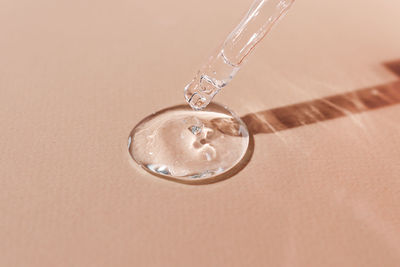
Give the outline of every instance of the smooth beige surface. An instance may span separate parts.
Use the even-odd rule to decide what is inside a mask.
[[[288,15],[261,44],[235,79],[215,100],[233,108],[241,117],[251,118],[255,144],[253,155],[247,166],[235,176],[215,184],[197,186],[180,184],[154,177],[134,165],[127,153],[127,136],[134,125],[151,112],[183,102],[183,87],[192,77],[197,68],[235,25],[252,1],[205,0],[134,1],[1,0],[0,5],[0,208],[0,266],[371,266],[400,266],[400,118],[399,75],[383,65],[389,61],[394,71],[400,60],[400,2],[389,0],[322,1],[316,0],[298,0]]]

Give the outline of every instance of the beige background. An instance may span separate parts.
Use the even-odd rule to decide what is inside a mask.
[[[127,137],[132,127],[145,116],[156,110],[183,103],[183,88],[199,66],[235,25],[250,5],[251,1],[177,0],[162,1],[0,0],[0,266],[400,266],[400,112],[400,62],[400,2],[391,0],[320,1],[316,0],[298,0],[288,15],[250,57],[249,61],[228,88],[217,96],[217,101],[228,105],[251,123],[255,144],[252,158],[243,170],[230,178],[214,184],[197,186],[181,184],[157,178],[140,169],[131,161],[127,152]]]

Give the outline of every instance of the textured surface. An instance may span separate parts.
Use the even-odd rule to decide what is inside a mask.
[[[183,87],[208,55],[238,21],[252,1],[132,1],[0,0],[0,152],[0,266],[398,266],[400,258],[400,121],[399,76],[395,72],[400,60],[399,1],[383,0],[297,1],[288,15],[250,57],[248,63],[227,88],[215,98],[246,118],[254,133],[254,153],[247,166],[233,177],[214,184],[197,186],[180,184],[153,177],[133,164],[127,153],[127,137],[133,126],[152,111],[183,103]],[[391,70],[384,65],[392,61]]]

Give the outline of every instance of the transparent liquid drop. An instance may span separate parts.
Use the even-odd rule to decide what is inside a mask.
[[[249,133],[244,123],[236,115],[226,108],[212,102],[206,110],[196,112],[187,105],[179,106],[163,110],[151,115],[140,122],[132,131],[129,137],[128,147],[130,155],[141,167],[154,174],[170,177],[185,181],[209,179],[222,174],[230,170],[241,161],[247,150],[249,142]]]

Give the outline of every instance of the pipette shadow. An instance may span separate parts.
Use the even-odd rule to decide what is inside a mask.
[[[241,118],[246,124],[251,134],[268,134],[316,123],[334,119],[394,105],[400,103],[400,79],[390,83],[357,90],[340,94],[291,105],[257,112],[248,114]],[[383,64],[400,78],[400,60],[390,62]]]

